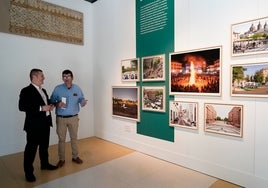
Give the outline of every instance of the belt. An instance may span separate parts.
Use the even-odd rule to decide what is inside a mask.
[[[67,116],[61,115],[57,115],[57,117],[64,118],[69,118],[77,116],[79,114],[74,114],[76,115],[65,115]]]

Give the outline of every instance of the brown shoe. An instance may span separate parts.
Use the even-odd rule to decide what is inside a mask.
[[[59,167],[59,168],[63,166],[65,164],[65,160],[59,160],[58,165],[57,163],[57,167]]]
[[[78,164],[82,164],[84,162],[78,157],[74,159],[73,157],[72,161]]]

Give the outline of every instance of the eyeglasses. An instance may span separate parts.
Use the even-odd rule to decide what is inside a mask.
[[[65,79],[72,77],[71,76],[69,73],[68,75],[64,75],[62,76],[64,80]]]

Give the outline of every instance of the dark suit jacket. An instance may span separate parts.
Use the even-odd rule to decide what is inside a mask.
[[[34,131],[34,132],[42,130],[43,128],[49,126],[47,127],[52,126],[52,123],[51,112],[49,116],[46,116],[46,112],[42,111],[40,111],[40,106],[46,105],[45,104],[45,102],[44,102],[42,97],[36,88],[31,84],[30,85],[22,89],[20,93],[19,100],[19,109],[20,111],[24,111],[26,114],[26,116],[24,124],[24,129],[26,132],[30,130]],[[42,89],[44,92],[47,98],[47,104],[49,104],[48,96],[46,90]]]

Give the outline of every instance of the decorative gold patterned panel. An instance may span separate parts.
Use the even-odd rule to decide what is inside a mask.
[[[15,34],[38,38],[58,41],[76,44],[83,45],[83,13],[79,12],[39,0],[10,0],[9,23],[9,32]]]

